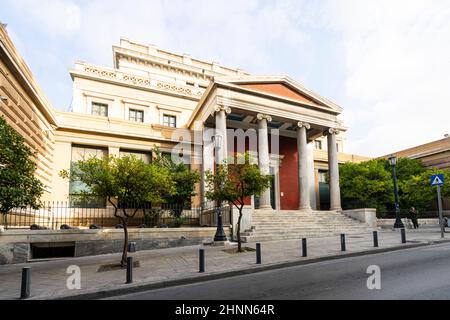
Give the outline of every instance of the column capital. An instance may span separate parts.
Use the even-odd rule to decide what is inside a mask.
[[[298,129],[299,128],[301,128],[305,127],[306,129],[310,129],[311,127],[309,123],[299,121],[297,124]]]
[[[330,128],[325,132],[328,134],[339,134],[340,131],[336,128]]]
[[[214,112],[218,112],[223,111],[227,114],[230,114],[231,112],[231,108],[227,106],[220,105],[216,105],[214,108]]]
[[[268,121],[269,122],[273,121],[272,120],[272,117],[269,115],[260,113],[258,114],[257,115],[257,120],[260,121],[264,119]]]

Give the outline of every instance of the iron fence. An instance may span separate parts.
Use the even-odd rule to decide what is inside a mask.
[[[12,210],[6,215],[2,217],[3,219],[2,223],[6,229],[25,229],[46,230],[69,229],[76,228],[80,229],[111,228],[120,228],[121,224],[120,220],[114,216],[115,208],[109,205],[101,206],[83,206],[78,204],[75,206],[70,202],[45,202],[39,209],[27,208],[17,208]],[[176,204],[166,204],[155,205],[147,204],[139,207],[132,205],[126,206],[122,204],[118,210],[118,215],[124,216],[123,210],[131,215],[136,209],[138,209],[134,216],[128,218],[128,227],[152,228],[157,227],[163,228],[180,227],[217,226],[217,213],[214,206],[180,206]],[[226,206],[221,208],[224,226],[229,225],[231,221],[231,212],[230,207]]]

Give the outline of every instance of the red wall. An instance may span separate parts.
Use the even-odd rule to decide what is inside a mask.
[[[279,173],[280,181],[280,202],[282,210],[297,210],[299,205],[298,169],[298,156],[296,139],[280,136],[280,155],[285,156],[283,157]],[[282,192],[285,195],[281,196]]]

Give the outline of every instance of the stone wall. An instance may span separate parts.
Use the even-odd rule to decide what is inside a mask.
[[[341,212],[345,215],[351,218],[364,223],[368,225],[369,227],[376,228],[377,224],[376,209],[372,208],[361,208],[363,209],[344,210]]]
[[[392,229],[395,222],[395,219],[378,219],[378,226],[384,229]],[[433,218],[435,219],[422,219],[418,218],[419,228],[424,225],[431,226],[439,226],[439,219]],[[412,229],[413,225],[410,219],[404,218],[402,219],[401,219],[405,227],[405,228]]]
[[[75,243],[75,257],[122,252],[123,245],[123,229],[98,229],[96,230],[9,230],[0,232],[0,264],[23,263],[31,260],[30,244],[35,243],[54,243],[71,242]],[[136,250],[144,250],[202,244],[200,243],[212,241],[216,228],[205,227],[201,228],[145,228],[139,229],[135,228],[129,229],[129,237],[130,241],[136,241]],[[230,237],[230,227],[224,227],[225,233]]]

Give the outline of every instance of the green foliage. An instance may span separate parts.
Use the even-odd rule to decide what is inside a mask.
[[[238,251],[242,251],[240,233],[240,227],[245,199],[253,195],[261,195],[266,189],[270,187],[271,175],[264,175],[248,153],[243,154],[238,154],[234,160],[234,164],[221,164],[217,166],[215,174],[210,171],[206,172],[206,195],[207,199],[216,201],[218,204],[226,201],[232,203],[239,211],[239,217],[237,227]]]
[[[6,220],[6,215],[12,208],[23,208],[30,206],[36,209],[40,206],[40,198],[43,192],[43,185],[41,181],[35,177],[36,164],[30,159],[34,153],[25,143],[23,137],[18,134],[12,127],[8,125],[3,117],[0,117],[0,211]]]
[[[176,216],[167,223],[168,227],[173,228],[178,228],[182,226],[186,221],[186,218],[184,217],[180,217]]]
[[[129,218],[134,217],[138,210],[143,208],[146,202],[163,202],[163,194],[170,194],[174,192],[174,184],[170,177],[170,173],[168,169],[156,164],[147,164],[133,155],[118,158],[111,156],[100,159],[94,157],[76,162],[70,171],[62,171],[60,175],[73,181],[79,181],[83,183],[87,186],[87,190],[81,192],[80,197],[89,197],[93,196],[106,198],[109,203],[115,208],[114,214],[120,221],[124,227],[124,236],[125,238],[121,263],[122,265],[126,265],[128,238],[128,231],[127,227]]]
[[[392,173],[392,169],[388,161],[383,159],[376,159],[357,164],[353,163],[346,163],[340,166],[340,182],[343,204],[349,208],[367,206],[376,207],[379,212],[383,212],[387,209],[394,209],[394,193]],[[401,158],[397,160],[396,170],[400,209],[408,210],[413,206],[419,210],[425,210],[436,197],[436,187],[430,186],[430,175],[437,173],[444,173],[447,182],[450,177],[450,173],[448,170],[426,169],[422,166],[419,160],[406,158]],[[442,187],[442,196],[450,196],[450,184],[448,183]]]
[[[167,169],[170,173],[170,177],[174,184],[174,192],[173,192],[165,198],[168,203],[175,204],[173,211],[175,216],[179,217],[183,209],[191,204],[191,198],[196,195],[195,188],[196,184],[200,181],[200,173],[196,170],[190,170],[189,166],[181,162],[180,163],[176,163],[169,157],[162,155],[156,147],[153,152],[156,154],[156,158],[153,162],[157,165]]]

